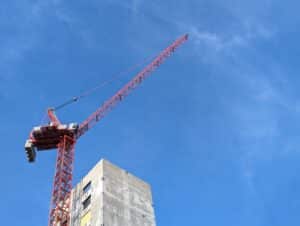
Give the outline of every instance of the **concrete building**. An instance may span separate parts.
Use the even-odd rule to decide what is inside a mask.
[[[118,167],[105,160],[101,160],[72,190],[71,219],[71,226],[155,226],[155,217],[152,202],[151,188],[147,183]]]

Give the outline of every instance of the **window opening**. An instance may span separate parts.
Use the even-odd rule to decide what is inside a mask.
[[[85,209],[90,205],[91,201],[91,195],[90,195],[83,201],[82,206],[83,204],[83,211]]]
[[[89,183],[84,186],[83,191],[85,193],[89,192],[91,188],[91,180]]]

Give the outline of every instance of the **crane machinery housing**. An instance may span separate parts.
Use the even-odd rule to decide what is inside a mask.
[[[186,34],[179,38],[164,50],[149,64],[130,81],[114,95],[109,99],[97,110],[84,121],[80,125],[76,123],[62,124],[56,115],[54,108],[49,108],[47,111],[50,122],[49,124],[35,127],[31,131],[28,139],[25,144],[25,151],[29,162],[34,162],[36,158],[36,151],[41,151],[53,149],[57,149],[56,169],[53,184],[48,226],[70,226],[70,207],[73,172],[74,148],[76,141],[99,121],[114,107],[121,101],[148,76],[153,71],[182,44],[188,39],[188,35]],[[77,101],[76,97],[73,101]]]

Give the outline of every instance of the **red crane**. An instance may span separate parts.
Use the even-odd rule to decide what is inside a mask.
[[[145,79],[153,71],[182,44],[189,38],[187,34],[179,38],[163,51],[147,66],[113,96],[105,102],[102,106],[79,125],[74,123],[67,125],[61,123],[55,114],[54,109],[48,109],[48,116],[51,122],[47,125],[34,127],[29,136],[29,138],[26,142],[25,146],[28,162],[35,162],[36,150],[40,151],[52,149],[58,149],[56,164],[56,168],[53,186],[52,194],[49,217],[49,226],[70,226],[70,207],[72,184],[72,178],[74,154],[74,147],[77,140],[99,121],[115,106]],[[73,101],[77,101],[76,97]]]

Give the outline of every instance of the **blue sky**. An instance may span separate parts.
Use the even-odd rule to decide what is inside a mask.
[[[295,226],[300,224],[300,214],[299,143],[300,84],[298,60],[300,52],[299,37],[300,17],[298,11],[300,5],[296,1],[258,0],[246,1],[194,0],[160,1],[124,0],[82,0],[70,2],[60,0],[28,1],[3,1],[0,8],[0,83],[2,163],[0,167],[2,182],[0,189],[2,200],[0,211],[3,225],[26,226],[47,225],[49,204],[56,151],[38,153],[37,162],[31,165],[26,162],[23,146],[31,128],[40,123],[47,107],[56,105],[110,78],[117,73],[146,58],[153,56],[182,34],[189,33],[191,39],[169,59],[148,79],[98,125],[77,142],[74,181],[78,182],[99,159],[105,158],[149,182],[152,186],[158,226],[200,225],[213,226]],[[134,71],[77,103],[62,110],[57,113],[63,122],[82,121],[138,71]]]

